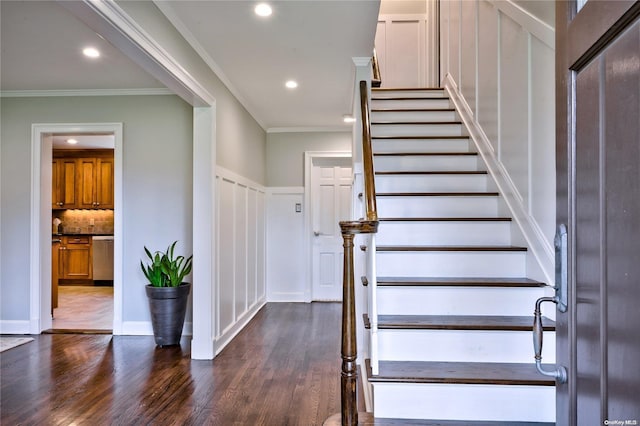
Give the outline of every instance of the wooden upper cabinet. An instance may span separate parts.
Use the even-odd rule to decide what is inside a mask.
[[[101,152],[94,157],[89,157],[87,151],[57,153],[65,158],[54,158],[52,170],[52,209],[114,209],[114,163],[113,154],[109,155]]]
[[[96,166],[96,196],[97,208],[106,208],[110,209],[114,208],[114,162],[113,158],[98,158]]]
[[[52,161],[52,209],[68,209],[77,207],[77,164],[75,159],[59,158]]]
[[[96,158],[82,158],[77,160],[79,196],[78,208],[87,209],[96,208]]]

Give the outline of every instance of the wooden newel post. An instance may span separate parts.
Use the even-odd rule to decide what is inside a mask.
[[[356,392],[357,382],[357,367],[356,363],[357,353],[355,314],[354,265],[353,259],[354,235],[341,224],[344,250],[343,281],[342,337],[342,344],[341,355],[342,359],[341,382],[341,420],[342,426],[354,426],[358,424],[357,396]]]

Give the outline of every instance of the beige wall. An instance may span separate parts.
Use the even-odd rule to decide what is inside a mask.
[[[307,132],[285,133],[269,133],[267,137],[267,187],[281,187],[304,186],[304,151],[332,151],[351,152],[352,144],[352,134],[349,130],[345,132]]]
[[[0,178],[0,321],[29,321],[29,291],[31,170],[31,124],[36,123],[123,123],[123,205],[124,251],[123,274],[123,321],[149,321],[149,316],[144,288],[145,280],[139,268],[139,261],[144,254],[143,247],[164,248],[173,240],[179,240],[180,249],[191,253],[192,229],[192,107],[176,96],[159,96],[52,97],[48,98],[1,98]]]

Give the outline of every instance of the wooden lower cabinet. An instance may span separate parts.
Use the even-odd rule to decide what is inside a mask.
[[[59,266],[58,270],[60,279],[89,280],[93,280],[92,244],[92,240],[91,236],[63,236],[59,254]]]

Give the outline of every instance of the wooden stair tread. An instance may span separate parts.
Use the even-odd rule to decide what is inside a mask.
[[[508,217],[403,217],[401,218],[378,218],[379,222],[418,222],[425,221],[423,222],[432,221],[456,221],[460,222],[469,221],[488,222],[505,221],[512,221],[512,218]]]
[[[487,171],[376,171],[374,175],[487,175]]]
[[[376,247],[376,251],[381,252],[431,252],[435,251],[458,252],[494,252],[498,251],[517,252],[527,251],[527,247],[503,245],[491,246],[463,246],[459,245],[453,246],[427,246],[405,245],[382,245]]]
[[[533,316],[494,316],[472,315],[378,315],[378,329],[409,329],[432,330],[464,330],[519,331],[532,331],[533,327]],[[555,322],[543,316],[543,329],[546,331],[555,331]],[[370,318],[368,314],[363,314],[365,328],[371,328]]]
[[[439,90],[443,91],[446,89],[442,87],[406,87],[394,88],[386,87],[384,88],[376,88],[371,90],[374,92],[399,91],[412,91]]]
[[[478,156],[478,152],[376,152],[372,154],[375,156]]]
[[[409,425],[432,426],[551,426],[555,425],[554,423],[538,422],[525,422],[503,421],[480,421],[458,420],[441,420],[419,419],[404,419],[382,418],[374,418],[372,413],[358,413],[358,426],[398,426]],[[340,423],[336,423],[338,426]]]
[[[502,385],[547,386],[555,386],[555,380],[540,374],[535,368],[535,364],[521,363],[454,362],[412,361],[379,361],[379,375],[372,375],[370,360],[366,359],[366,368],[369,381],[376,383],[392,383],[396,382],[409,383],[475,384]],[[547,365],[547,370],[551,367]]]
[[[460,125],[463,123],[459,121],[376,121],[371,123],[371,125]]]
[[[483,277],[467,278],[445,277],[377,277],[377,286],[424,286],[428,287],[433,286],[490,287],[527,288],[537,288],[547,286],[544,283],[527,278],[503,278]]]
[[[451,98],[443,96],[440,97],[436,96],[427,96],[425,97],[372,97],[371,99],[372,101],[377,100],[448,100]]]
[[[392,192],[376,193],[376,197],[392,196],[415,197],[434,197],[438,196],[445,197],[494,197],[499,196],[499,192],[483,192],[477,191],[475,192]]]
[[[438,139],[459,140],[461,139],[468,140],[470,136],[448,136],[442,135],[444,136],[372,136],[371,139],[374,140],[397,139],[412,140],[431,140]]]
[[[442,112],[455,112],[455,108],[373,108],[370,112],[429,112],[433,111]]]

